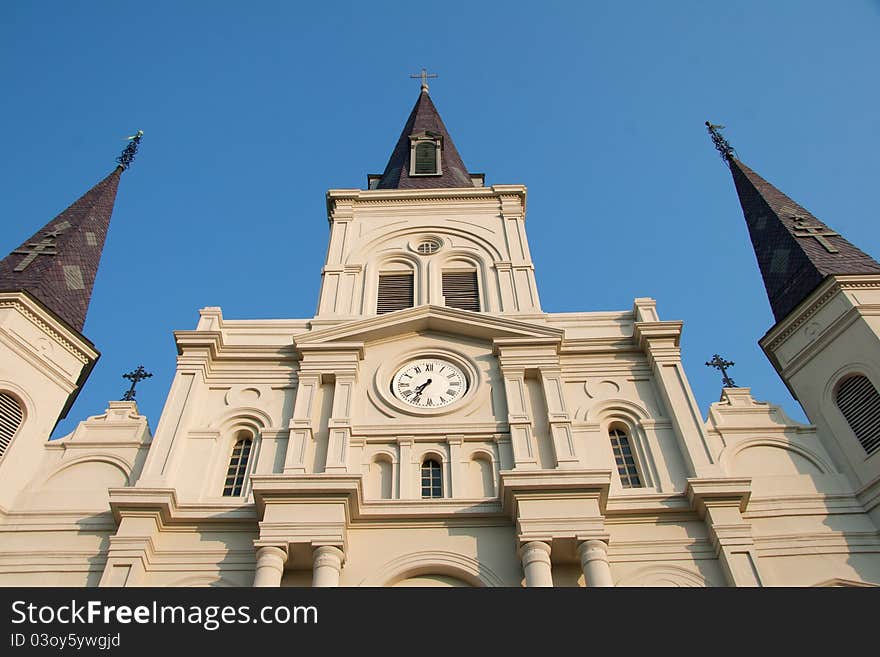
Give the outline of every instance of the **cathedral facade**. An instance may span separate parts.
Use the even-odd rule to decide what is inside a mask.
[[[726,386],[703,420],[679,357],[682,322],[661,319],[651,298],[639,298],[619,312],[543,313],[525,227],[527,188],[518,184],[486,185],[483,175],[468,172],[424,85],[383,173],[368,176],[366,189],[331,189],[326,196],[330,235],[316,315],[308,319],[227,320],[219,307],[202,308],[195,329],[176,331],[177,369],[154,435],[133,401],[114,401],[62,439],[48,440],[57,420],[66,414],[99,354],[82,331],[118,185],[134,151],[108,176],[0,263],[0,586],[753,586],[880,585],[880,265],[739,161],[713,125],[708,127],[730,169],[777,323],[759,342],[812,424],[796,423],[774,404],[753,399],[748,388]]]

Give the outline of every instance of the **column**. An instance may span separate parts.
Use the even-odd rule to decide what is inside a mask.
[[[551,548],[549,544],[541,541],[532,541],[524,545],[519,549],[525,575],[526,587],[553,587],[550,556]]]
[[[608,560],[607,549],[607,543],[602,540],[592,539],[583,542],[577,547],[587,587],[613,587],[614,585]]]
[[[313,587],[338,587],[344,554],[341,550],[333,546],[321,546],[314,549],[313,560]]]
[[[257,561],[253,587],[279,587],[280,585],[288,555],[286,547],[266,545],[264,546],[257,546]]]

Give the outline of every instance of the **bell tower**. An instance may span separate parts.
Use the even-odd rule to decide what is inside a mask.
[[[66,415],[100,355],[96,348],[82,333],[121,175],[133,160],[141,135],[133,136],[112,172],[0,262],[0,482],[0,509],[8,508],[15,494],[24,487],[40,462],[46,438]]]
[[[521,185],[485,186],[483,174],[469,173],[431,98],[424,78],[421,90],[382,174],[368,174],[367,190],[335,189],[326,193],[330,235],[315,323],[356,319],[422,305],[447,306],[467,310],[529,318],[541,313],[533,265],[525,232],[526,188]]]
[[[759,340],[762,348],[814,426],[840,471],[846,474],[856,490],[880,491],[880,319],[880,264],[740,161],[715,125],[706,124],[719,152],[730,168],[776,324]]]

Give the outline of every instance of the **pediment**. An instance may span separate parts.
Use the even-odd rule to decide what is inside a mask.
[[[486,314],[433,305],[423,305],[324,328],[305,334],[298,335],[295,340],[296,346],[314,346],[338,343],[363,343],[408,333],[437,332],[485,340],[512,338],[527,340],[534,339],[542,342],[563,340],[564,330],[533,323]]]

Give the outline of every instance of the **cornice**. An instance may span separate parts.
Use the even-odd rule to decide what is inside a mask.
[[[98,358],[99,354],[85,339],[77,339],[72,332],[51,317],[34,303],[23,293],[0,293],[0,308],[11,308],[16,310],[45,333],[51,337],[76,359],[83,364],[87,364]]]
[[[794,333],[816,314],[839,292],[844,290],[865,289],[880,289],[880,276],[854,276],[838,277],[830,276],[821,284],[783,320],[775,325],[760,339],[759,343],[766,353],[773,353]]]

